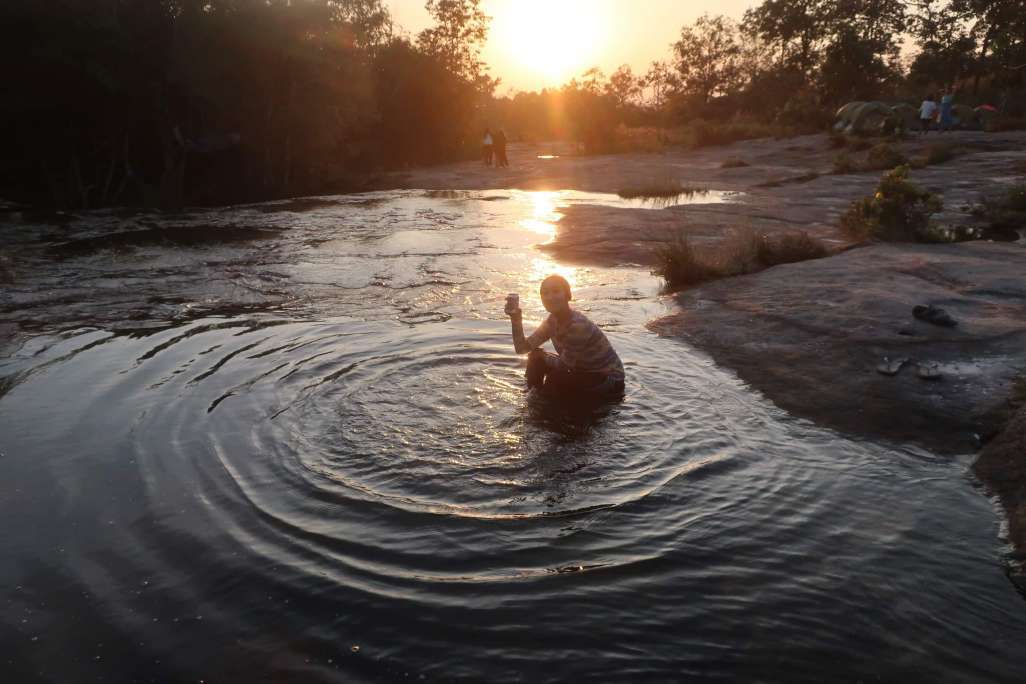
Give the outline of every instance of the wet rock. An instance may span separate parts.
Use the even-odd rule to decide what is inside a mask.
[[[685,337],[784,409],[836,429],[873,438],[919,443],[939,453],[972,453],[979,445],[974,433],[993,434],[1003,426],[1005,401],[1019,368],[1026,367],[1026,285],[1019,274],[1026,270],[1026,247],[1004,243],[965,243],[958,245],[882,244],[848,251],[829,258],[775,267],[754,275],[713,282],[677,295],[680,312],[651,324],[661,334]],[[959,327],[941,327],[913,320],[915,335],[900,334],[914,302],[937,301],[959,316]],[[900,373],[890,377],[876,372],[882,358],[909,357],[943,370],[944,382],[923,382],[919,373]]]
[[[973,464],[973,470],[990,491],[997,495],[1007,513],[1009,526],[1009,540],[1018,549],[1017,560],[1026,565],[1026,406],[1020,406],[1003,431],[986,445]],[[1026,591],[1026,574],[1021,567],[1018,578],[1021,587]]]

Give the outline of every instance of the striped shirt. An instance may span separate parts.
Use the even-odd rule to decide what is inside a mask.
[[[601,373],[620,381],[624,380],[624,369],[620,359],[601,329],[580,312],[572,309],[570,319],[567,323],[562,323],[551,313],[527,339],[530,348],[536,348],[551,338],[554,347],[561,360],[573,371]]]

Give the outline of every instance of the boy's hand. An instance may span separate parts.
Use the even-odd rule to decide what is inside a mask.
[[[506,315],[512,319],[521,318],[522,316],[522,310],[518,307],[512,309],[506,309],[505,311]]]

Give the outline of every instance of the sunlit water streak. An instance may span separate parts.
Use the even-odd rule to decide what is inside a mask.
[[[787,416],[685,343],[653,336],[643,324],[666,310],[655,278],[633,269],[592,269],[559,265],[531,246],[551,238],[561,205],[616,197],[510,191],[450,193],[397,192],[275,203],[173,216],[94,214],[76,219],[63,231],[21,223],[6,233],[20,278],[4,295],[2,317],[37,331],[0,361],[0,512],[5,522],[0,661],[16,681],[166,681],[476,679],[543,681],[588,678],[612,681],[706,679],[1019,681],[1025,662],[1026,610],[1004,574],[996,511],[966,474],[967,459],[941,459],[916,449],[857,442]],[[557,406],[525,393],[501,309],[506,292],[518,291],[532,324],[544,315],[534,289],[549,272],[561,272],[573,282],[578,305],[605,328],[628,368],[627,397],[615,406]]]

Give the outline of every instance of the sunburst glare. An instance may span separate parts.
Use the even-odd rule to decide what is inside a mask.
[[[593,65],[606,42],[605,13],[595,11],[592,3],[585,0],[508,0],[495,6],[493,25],[500,48],[510,62],[519,64],[552,85],[561,82]]]

